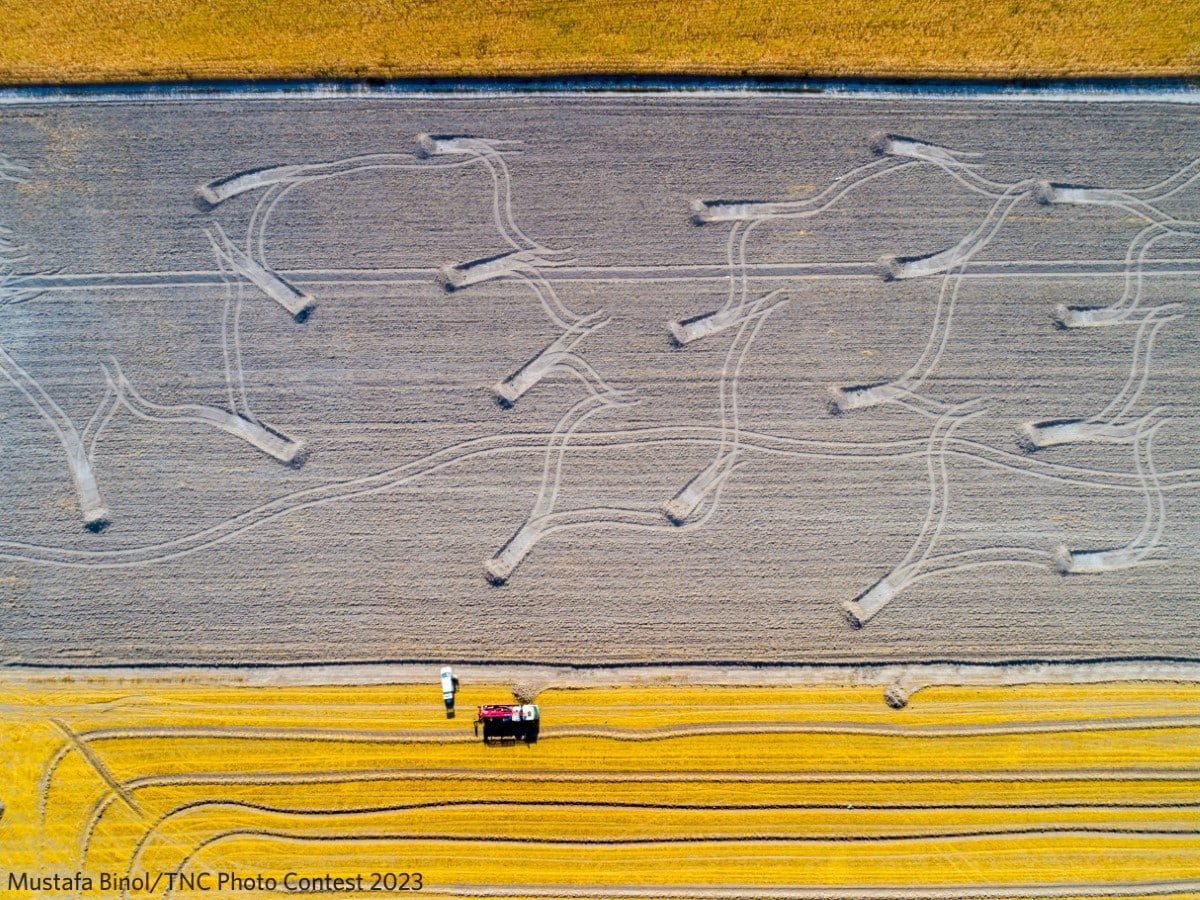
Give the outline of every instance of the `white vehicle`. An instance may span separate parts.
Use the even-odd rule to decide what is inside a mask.
[[[441,669],[440,674],[440,680],[446,709],[448,714],[452,714],[454,710],[455,695],[458,688],[458,680],[453,674],[451,667],[447,666]]]

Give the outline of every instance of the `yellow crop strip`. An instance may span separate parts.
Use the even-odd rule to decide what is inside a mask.
[[[420,871],[426,896],[605,896],[617,892],[672,897],[832,892],[837,896],[894,896],[922,889],[1007,896],[1200,896],[1200,685],[1158,684],[926,689],[900,711],[885,707],[879,687],[744,688],[648,686],[544,691],[538,699],[545,720],[537,744],[485,745],[472,734],[473,706],[509,697],[502,685],[463,685],[457,719],[446,719],[436,685],[257,687],[116,678],[73,682],[47,677],[0,684],[0,878],[9,896],[114,896],[102,883],[179,872],[190,878],[169,897],[278,896],[288,872],[348,879],[345,896],[371,896],[370,875]],[[80,891],[9,882],[21,876],[92,879]],[[150,891],[134,880],[129,897],[168,896],[161,882]],[[218,886],[229,875],[267,881]]]
[[[377,0],[280,0],[268,4],[239,0],[40,0],[8,0],[0,33],[0,80],[14,82],[311,77],[515,76],[602,73],[931,77],[1005,77],[1183,75],[1200,73],[1200,8],[1191,0],[1062,0],[947,0],[923,4],[897,0],[826,3],[815,0],[697,0],[684,4],[653,0],[622,4],[575,0],[440,0],[434,4]]]

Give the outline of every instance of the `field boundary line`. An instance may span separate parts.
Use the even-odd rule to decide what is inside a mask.
[[[399,78],[382,82],[347,79],[195,79],[186,83],[161,81],[49,85],[8,85],[0,90],[0,106],[26,104],[256,100],[399,99],[429,99],[432,95],[450,100],[477,99],[481,97],[588,97],[624,101],[634,97],[703,102],[714,98],[735,97],[757,100],[814,98],[871,99],[1017,100],[1095,102],[1142,102],[1200,104],[1200,90],[1194,77],[1048,78],[1025,84],[1008,79],[830,78],[671,76],[647,75],[612,76]]]
[[[1115,659],[957,661],[948,660],[877,663],[863,662],[841,663],[698,662],[609,664],[586,666],[448,659],[463,679],[502,686],[518,679],[536,686],[537,691],[619,687],[889,687],[898,683],[921,687],[1007,687],[1037,685],[1088,685],[1139,682],[1200,684],[1200,659],[1129,658]],[[0,683],[33,687],[55,684],[65,677],[121,682],[252,687],[298,686],[377,686],[430,683],[443,659],[434,658],[373,663],[283,663],[252,665],[122,665],[102,666],[38,665],[13,660],[0,665]],[[0,714],[17,711],[0,705]]]

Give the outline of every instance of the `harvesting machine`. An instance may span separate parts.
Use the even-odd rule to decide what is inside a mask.
[[[536,742],[540,725],[539,708],[534,704],[508,704],[481,706],[477,708],[477,718],[475,722],[475,732],[478,737],[482,726],[482,736],[485,743],[494,740],[523,740],[527,743]]]

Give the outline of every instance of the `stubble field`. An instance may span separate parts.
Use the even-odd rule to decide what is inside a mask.
[[[0,733],[5,868],[11,872],[85,873],[94,890],[14,891],[9,896],[102,896],[100,880],[182,873],[192,889],[136,888],[127,896],[209,897],[218,878],[343,877],[421,872],[422,896],[889,897],[1185,897],[1200,893],[1196,686],[1143,684],[928,689],[899,712],[884,705],[878,688],[633,687],[543,691],[537,698],[545,721],[537,743],[483,746],[470,732],[474,704],[508,700],[503,684],[463,684],[457,719],[445,719],[436,685],[250,687],[112,676],[73,681],[43,676],[6,680]],[[280,896],[254,880],[245,897]]]
[[[266,7],[241,0],[216,0],[202,4],[173,0],[151,4],[143,0],[51,1],[15,0],[7,4],[0,40],[0,79],[10,83],[91,81],[341,77],[364,78],[625,74],[998,78],[1184,76],[1200,73],[1200,18],[1194,5],[1183,0],[1035,3],[1006,0],[947,0],[934,4],[844,2],[832,7],[807,0],[783,3],[760,0],[696,0],[683,6],[654,0],[628,3],[547,0],[489,3],[443,0],[437,3],[388,3],[375,0],[288,0]]]

